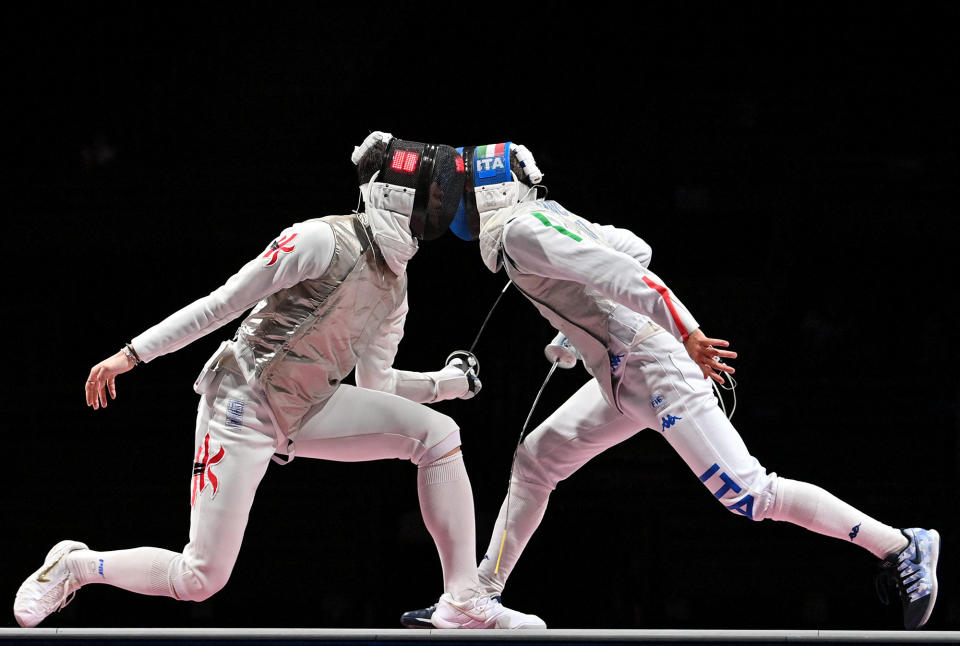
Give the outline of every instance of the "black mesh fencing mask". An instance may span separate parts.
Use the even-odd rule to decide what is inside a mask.
[[[432,240],[443,234],[449,226],[455,215],[462,196],[465,179],[463,160],[455,149],[449,146],[436,144],[427,144],[394,138],[390,141],[377,181],[415,189],[414,202],[410,220],[410,232],[419,240]]]

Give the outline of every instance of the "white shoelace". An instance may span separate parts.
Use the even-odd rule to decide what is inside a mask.
[[[72,577],[68,574],[64,579],[61,585],[53,587],[40,601],[47,613],[48,614],[59,611],[66,607],[74,598],[80,586],[76,585],[74,588]]]

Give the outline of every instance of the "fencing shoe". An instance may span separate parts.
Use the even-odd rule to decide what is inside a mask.
[[[926,530],[919,528],[900,530],[910,542],[901,552],[888,555],[880,564],[881,570],[876,579],[878,597],[885,604],[889,603],[887,587],[896,587],[902,603],[905,629],[912,630],[920,628],[928,621],[935,605],[938,587],[936,573],[940,547],[940,536],[936,530]]]
[[[401,615],[400,624],[407,628],[434,628],[431,617],[438,607],[436,603],[428,607],[416,610],[407,611]]]
[[[457,602],[450,594],[446,593],[441,596],[431,619],[435,628],[452,629],[456,628],[475,629],[546,629],[546,623],[537,616],[526,614],[507,608],[501,604],[499,596],[477,596],[463,602]]]
[[[43,566],[26,579],[17,592],[14,605],[14,616],[21,627],[34,627],[50,614],[63,608],[69,603],[80,586],[79,582],[72,576],[63,560],[68,553],[77,550],[87,549],[86,544],[66,539],[56,544],[47,555]]]

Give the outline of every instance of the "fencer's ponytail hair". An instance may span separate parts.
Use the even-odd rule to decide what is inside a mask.
[[[388,142],[378,141],[369,148],[357,164],[357,170],[359,185],[367,184],[377,171],[381,170],[388,146]]]

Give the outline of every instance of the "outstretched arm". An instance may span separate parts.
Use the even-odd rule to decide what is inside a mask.
[[[325,271],[332,257],[335,244],[334,235],[329,225],[320,219],[294,225],[286,229],[262,252],[247,263],[223,285],[213,292],[183,308],[132,340],[141,360],[148,362],[157,357],[179,349],[226,324],[271,294],[307,279],[319,276]]]
[[[129,347],[135,355],[129,356],[123,351],[99,363],[92,368],[85,387],[87,405],[96,409],[106,407],[108,396],[112,399],[116,397],[115,377],[129,370],[140,361],[147,362],[159,356],[172,352],[221,327],[272,293],[291,286],[305,279],[321,275],[330,263],[335,243],[333,232],[325,222],[315,220],[290,227],[268,246],[266,251],[250,261],[217,290],[181,309],[133,339]]]

